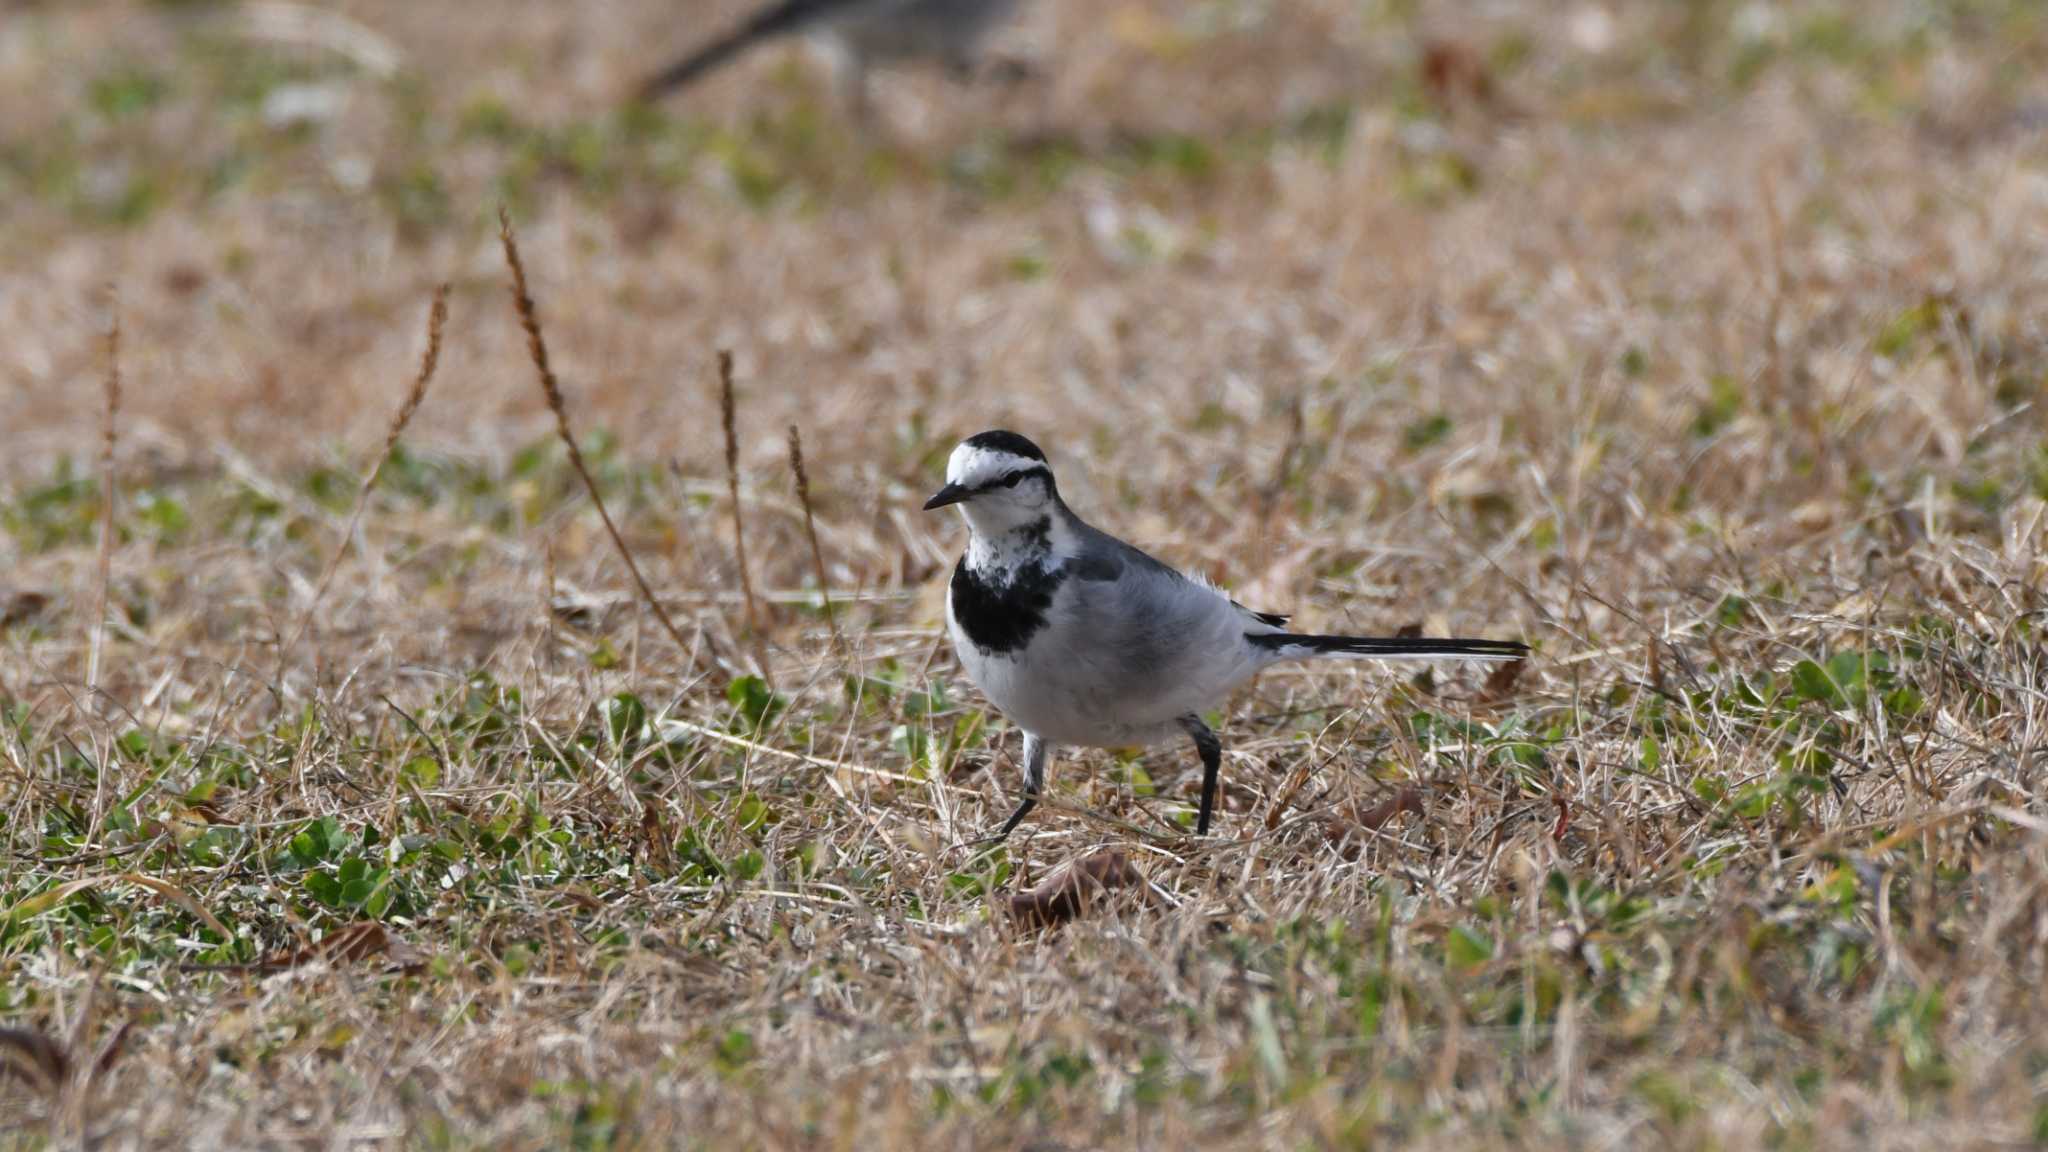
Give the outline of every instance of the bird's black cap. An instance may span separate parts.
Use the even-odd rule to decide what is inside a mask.
[[[1033,442],[1016,432],[1005,430],[989,430],[971,437],[965,441],[968,446],[984,450],[999,451],[1042,462],[1046,460],[1045,455]]]

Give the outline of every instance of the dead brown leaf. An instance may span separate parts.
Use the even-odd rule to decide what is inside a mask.
[[[0,1069],[34,1082],[44,1091],[53,1091],[70,1077],[70,1056],[56,1040],[35,1029],[0,1028]]]
[[[28,622],[41,614],[50,604],[51,598],[47,593],[26,589],[0,589],[0,630]]]
[[[1353,807],[1340,812],[1338,816],[1328,821],[1326,828],[1330,841],[1340,843],[1346,841],[1355,829],[1362,828],[1377,832],[1403,812],[1413,813],[1420,818],[1426,811],[1421,789],[1412,785],[1403,785],[1393,796],[1362,810]]]
[[[641,816],[641,839],[647,863],[660,874],[665,875],[673,871],[675,866],[672,849],[656,802],[651,798],[643,796]]]
[[[1010,914],[1018,925],[1029,931],[1055,927],[1083,915],[1105,890],[1143,885],[1144,877],[1121,850],[1103,850],[1061,866],[1034,889],[1010,896],[1008,902]]]
[[[410,948],[395,943],[382,922],[364,921],[349,925],[306,947],[274,954],[260,963],[269,968],[292,968],[323,960],[332,963],[359,963],[381,955],[391,955],[394,963],[401,966],[416,966],[421,960]]]
[[[1490,107],[1495,99],[1493,78],[1485,60],[1469,46],[1454,41],[1436,40],[1424,45],[1422,65],[1424,88],[1433,101],[1443,108],[1452,108],[1466,100],[1482,108]]]
[[[1361,826],[1375,831],[1381,828],[1402,812],[1409,812],[1420,816],[1424,814],[1425,808],[1420,790],[1412,786],[1402,786],[1394,796],[1373,806],[1358,814],[1357,823]]]
[[[323,961],[331,964],[360,963],[381,956],[388,958],[383,967],[386,972],[413,972],[424,965],[425,957],[415,948],[393,938],[384,924],[376,921],[362,921],[344,927],[309,945],[274,952],[260,960],[250,964],[195,964],[182,966],[189,971],[237,971],[263,973],[287,970]]]
[[[43,1092],[55,1095],[71,1083],[77,1065],[72,1048],[36,1028],[0,1028],[0,1077],[11,1073],[33,1083]],[[89,1062],[95,1074],[103,1074],[110,1070],[122,1053],[133,1022],[124,1019]],[[86,1013],[81,1011],[79,1024],[91,1024]],[[80,1035],[75,1042],[82,1045],[88,1037]]]
[[[1524,659],[1515,659],[1500,664],[1490,673],[1481,690],[1479,699],[1482,703],[1493,704],[1499,703],[1511,697],[1528,661]]]

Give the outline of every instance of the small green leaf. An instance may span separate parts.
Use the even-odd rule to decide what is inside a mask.
[[[727,1032],[718,1042],[715,1054],[715,1061],[722,1070],[733,1071],[743,1067],[753,1059],[755,1047],[752,1035],[744,1030],[734,1029]]]
[[[1919,714],[1924,705],[1924,698],[1917,688],[1909,684],[1902,684],[1885,695],[1883,701],[1887,712],[1896,718],[1911,718]]]
[[[1700,438],[1710,437],[1721,431],[1740,414],[1746,396],[1742,383],[1733,376],[1722,374],[1714,376],[1709,382],[1709,396],[1696,413],[1692,428],[1693,435]]]
[[[1132,762],[1127,769],[1127,778],[1134,795],[1141,797],[1150,797],[1157,795],[1157,789],[1152,779],[1140,763]]]
[[[1453,429],[1453,423],[1446,414],[1436,413],[1419,419],[1409,424],[1404,431],[1404,443],[1409,450],[1419,450],[1441,442],[1449,436]]]
[[[1721,627],[1728,628],[1736,628],[1747,622],[1751,614],[1749,602],[1741,596],[1731,594],[1723,597],[1716,607],[1714,616]]]
[[[609,698],[601,705],[607,736],[615,750],[625,751],[644,737],[648,714],[645,704],[635,695],[629,692],[621,692]]]
[[[1797,694],[1804,699],[1825,703],[1836,703],[1842,699],[1839,689],[1827,670],[1811,660],[1801,660],[1791,671],[1792,686]]]
[[[168,93],[169,85],[161,75],[136,68],[125,67],[92,78],[88,87],[88,95],[93,109],[110,121],[124,120],[156,106]]]
[[[929,755],[930,733],[923,725],[897,725],[891,729],[889,740],[891,747],[906,758],[910,762],[911,774],[922,777],[927,772]]]
[[[420,788],[432,788],[440,782],[441,774],[438,762],[431,757],[422,756],[410,759],[401,767],[399,775],[401,780]]]
[[[1843,694],[1851,703],[1860,704],[1867,697],[1869,682],[1873,675],[1882,675],[1889,669],[1884,653],[1869,653],[1857,651],[1846,651],[1835,654],[1828,662],[1827,670]]]
[[[965,898],[985,896],[999,888],[1011,876],[1012,868],[1005,848],[999,847],[974,861],[972,870],[965,870],[947,875],[945,883],[951,894]]]
[[[757,734],[771,723],[787,704],[786,699],[771,690],[763,679],[757,676],[746,676],[735,679],[729,686],[727,692],[728,699],[747,722],[743,729],[747,735]]]
[[[903,702],[906,715],[915,717],[936,715],[946,710],[949,705],[944,683],[934,681],[927,691],[908,694]]]
[[[1466,971],[1481,966],[1493,957],[1494,944],[1490,937],[1476,929],[1465,925],[1457,925],[1452,928],[1446,939],[1446,956],[1449,963],[1455,970]]]
[[[309,823],[290,841],[289,850],[295,861],[302,867],[309,868],[334,856],[344,844],[344,838],[335,817],[325,816]]]
[[[1272,1015],[1269,998],[1260,993],[1252,999],[1249,1009],[1253,1045],[1268,1078],[1276,1086],[1284,1087],[1290,1078],[1284,1048]]]
[[[333,877],[323,872],[309,872],[302,883],[307,892],[320,902],[330,907],[339,907],[342,903],[342,885]]]
[[[735,811],[735,818],[741,830],[751,832],[761,827],[768,820],[769,812],[767,805],[758,795],[748,793],[742,797]]]
[[[1937,300],[1928,298],[1902,311],[1889,322],[1874,342],[1873,349],[1878,355],[1897,361],[1925,335],[1938,330],[1941,323],[1940,306]]]

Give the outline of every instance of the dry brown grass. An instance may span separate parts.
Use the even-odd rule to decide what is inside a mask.
[[[1378,5],[1044,2],[1019,37],[1050,55],[1044,85],[961,93],[926,75],[885,81],[876,139],[845,130],[816,68],[770,51],[657,116],[618,117],[610,101],[689,33],[668,3],[434,5],[358,0],[308,48],[239,38],[214,9],[126,4],[23,6],[0,20],[0,900],[0,1051],[26,1071],[0,1083],[0,1146],[781,1147],[1896,1147],[2025,1145],[2048,1132],[2048,817],[2040,624],[2048,545],[2041,394],[2048,381],[2048,22],[2029,4]],[[1314,628],[1521,636],[1541,653],[1518,676],[1309,667],[1267,676],[1228,706],[1220,836],[1186,834],[1198,767],[1184,750],[1063,756],[1044,806],[987,868],[956,852],[1014,801],[1016,742],[957,675],[937,627],[957,525],[916,512],[954,438],[993,425],[1033,434],[1083,514]],[[96,708],[85,690],[97,539],[101,379],[100,287],[122,285],[121,460]],[[453,278],[437,383],[369,491],[359,479],[418,349],[417,303]],[[516,212],[556,387],[540,394],[492,230],[501,199]],[[702,366],[722,347],[747,383],[730,486]],[[693,664],[694,635],[730,653],[759,638],[766,675],[716,685]],[[616,519],[615,547],[555,433],[572,403],[583,426],[579,464]],[[760,621],[752,636],[727,512],[737,503]],[[806,429],[806,493],[789,481],[790,424]]]

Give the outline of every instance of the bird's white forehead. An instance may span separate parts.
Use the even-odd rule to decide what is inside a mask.
[[[1001,477],[1011,472],[1039,466],[1042,462],[1009,452],[962,443],[955,448],[949,458],[946,475],[947,483],[973,487]]]

